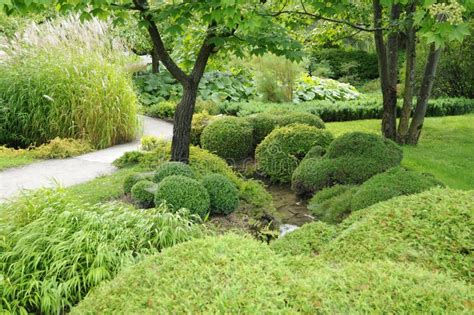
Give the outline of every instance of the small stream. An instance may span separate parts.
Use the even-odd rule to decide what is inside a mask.
[[[272,196],[274,205],[281,217],[283,224],[299,226],[314,220],[307,208],[307,200],[302,199],[295,195],[293,191],[287,186],[274,184],[269,184],[267,189]]]

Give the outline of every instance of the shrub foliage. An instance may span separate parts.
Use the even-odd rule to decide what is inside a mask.
[[[239,192],[235,185],[226,177],[220,174],[212,174],[206,176],[202,179],[202,183],[208,192],[210,197],[211,213],[216,214],[222,214],[226,215],[236,210],[239,204]]]
[[[318,145],[326,148],[333,139],[332,134],[327,131],[319,129],[315,127],[303,124],[295,124],[289,126],[277,128],[273,131],[257,146],[256,153],[256,158],[259,168],[274,181],[283,182],[289,182],[292,174],[299,162],[313,146]]]
[[[236,161],[242,160],[249,156],[252,149],[253,144],[252,140],[253,136],[253,130],[251,125],[244,118],[228,117],[224,117],[213,122],[206,127],[202,133],[201,138],[201,144],[203,148],[210,151],[227,160]]]
[[[194,179],[180,175],[173,175],[165,178],[159,183],[156,192],[154,201],[157,206],[165,202],[173,211],[177,211],[182,208],[188,209],[194,214],[204,217],[207,213],[210,207],[210,198],[208,193],[204,186]]]
[[[360,184],[376,174],[398,165],[402,159],[402,149],[392,141],[376,135],[357,132],[342,135],[333,141],[328,148],[324,158],[313,158],[304,160],[295,171],[292,176],[292,188],[296,193],[301,194],[313,193],[320,190],[325,187],[329,187],[338,184]]]
[[[133,185],[131,192],[131,196],[134,202],[141,208],[150,208],[154,206],[154,200],[155,194],[157,190],[157,184],[149,180],[142,180]]]
[[[436,313],[441,310],[448,313],[466,312],[469,308],[470,288],[467,284],[451,279],[445,275],[433,273],[413,265],[384,262],[329,264],[302,257],[283,257],[272,252],[266,245],[253,240],[232,235],[226,235],[188,242],[166,250],[122,273],[115,279],[92,293],[74,310],[72,314],[95,313],[220,313],[314,313],[321,314],[348,313]]]
[[[186,176],[184,177],[194,178],[195,176],[190,166],[184,163],[180,162],[176,162],[170,161],[172,162],[164,162],[163,164],[159,165],[153,177],[153,181],[156,183],[160,183],[163,179],[169,176],[175,175]]]

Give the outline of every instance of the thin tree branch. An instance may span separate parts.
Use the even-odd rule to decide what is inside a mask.
[[[147,28],[152,41],[160,60],[163,64],[168,70],[181,84],[185,85],[189,84],[190,78],[174,61],[169,54],[165,47],[159,31],[157,26],[152,16],[149,12],[149,8],[147,0],[133,0],[134,4],[138,9],[140,11],[143,18],[148,24]]]
[[[307,11],[302,1],[301,0],[303,11],[293,10],[281,10],[277,12],[273,13],[266,14],[264,15],[276,17],[285,14],[293,14],[307,16],[317,20],[320,20],[339,24],[343,24],[351,27],[358,30],[368,32],[374,32],[378,30],[384,30],[386,29],[381,27],[377,28],[370,28],[364,25],[365,24],[355,23],[345,20],[326,17],[320,14],[312,13]]]

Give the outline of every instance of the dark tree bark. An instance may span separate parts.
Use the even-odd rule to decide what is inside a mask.
[[[398,55],[398,39],[399,35],[397,31],[393,31],[388,35],[387,45],[384,41],[382,19],[383,16],[382,7],[379,0],[373,0],[374,20],[374,35],[376,50],[378,58],[381,87],[383,98],[383,111],[381,131],[383,135],[387,138],[395,140],[396,136],[396,105],[397,101]],[[392,6],[391,15],[391,21],[397,21],[400,15],[400,7],[399,4]]]
[[[134,0],[134,5],[141,13],[142,17],[148,24],[148,32],[151,38],[153,45],[153,50],[166,68],[175,79],[178,80],[183,87],[183,95],[177,107],[174,118],[173,135],[171,155],[171,160],[189,163],[190,129],[196,101],[199,83],[204,73],[209,57],[215,51],[215,46],[210,43],[210,39],[214,37],[214,25],[210,26],[206,37],[203,42],[191,73],[187,75],[173,60],[166,49],[157,26],[152,16],[149,11],[148,0]]]
[[[194,85],[183,89],[183,95],[176,109],[174,117],[172,145],[172,153],[171,160],[187,163],[189,162],[189,156],[190,134],[192,119],[197,96],[198,86]]]
[[[420,136],[424,121],[426,113],[428,102],[432,89],[441,53],[441,48],[436,48],[434,43],[431,45],[429,54],[425,69],[423,80],[421,85],[416,107],[413,116],[407,136],[406,143],[411,144],[417,144]]]
[[[403,106],[400,115],[400,119],[398,127],[397,142],[401,144],[405,143],[408,132],[409,122],[413,106],[413,99],[415,91],[415,75],[416,53],[416,31],[414,27],[414,22],[412,16],[416,9],[415,4],[414,4],[407,9],[408,20],[407,21],[406,46],[406,67],[405,80]]]
[[[152,73],[159,73],[160,71],[159,56],[155,49],[152,49],[150,53],[151,54],[152,64]]]

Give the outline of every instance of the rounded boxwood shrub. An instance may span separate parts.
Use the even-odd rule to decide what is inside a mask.
[[[249,156],[253,146],[253,130],[251,124],[243,118],[233,117],[224,117],[209,124],[202,133],[201,138],[201,144],[203,148],[210,151],[227,160],[238,161],[242,160]]]
[[[253,136],[254,146],[256,146],[269,134],[277,127],[278,123],[278,118],[268,113],[259,113],[245,117],[246,120],[252,125],[253,129]]]
[[[202,179],[202,183],[208,192],[210,199],[211,213],[216,214],[222,214],[226,215],[236,210],[239,204],[239,192],[235,185],[226,177],[220,174],[212,174],[206,176]]]
[[[324,157],[315,159],[314,158],[306,159],[299,166],[292,175],[292,189],[299,194],[311,194],[325,187],[329,187],[338,184],[361,184],[376,174],[386,171],[388,169],[399,165],[403,157],[402,150],[396,143],[376,135],[357,132],[346,134],[336,139],[330,144]]]
[[[413,264],[396,263],[387,261],[358,263],[354,262],[335,264],[309,258],[278,255],[266,245],[251,239],[228,234],[223,236],[193,240],[167,249],[123,271],[115,278],[96,289],[72,310],[72,315],[79,314],[150,313],[154,314],[171,313],[222,313],[225,306],[225,313],[245,313],[282,314],[306,313],[310,314],[359,313],[368,314],[469,313],[472,289],[467,283],[454,280],[443,273],[434,273]]]
[[[357,191],[358,187],[350,185],[336,185],[328,188],[325,188],[314,195],[308,204],[308,208],[316,218],[324,222],[331,224],[339,223],[351,213],[351,203],[353,196]]]
[[[190,138],[191,144],[196,145],[201,145],[200,141],[201,135],[204,129],[213,121],[219,118],[219,116],[213,116],[206,111],[196,113],[193,115],[190,134]]]
[[[326,148],[333,139],[332,134],[328,131],[319,129],[313,126],[302,124],[295,124],[288,126],[278,128],[274,130],[257,146],[256,153],[256,159],[260,170],[262,171],[274,181],[285,183],[290,181],[292,174],[299,162],[313,146],[318,145]]]
[[[141,208],[150,208],[154,206],[154,201],[155,193],[157,189],[157,184],[149,180],[142,180],[133,185],[131,192],[131,196],[134,202]]]
[[[151,180],[153,177],[153,173],[135,173],[129,175],[124,179],[123,188],[125,194],[127,194],[131,193],[132,187],[137,183],[140,181],[145,180]]]
[[[408,171],[401,167],[395,167],[383,173],[374,176],[360,186],[358,190],[354,195],[352,199],[351,206],[352,210],[362,209],[379,202],[387,200],[400,195],[408,195],[422,192],[436,186],[443,186],[443,184],[433,176],[430,174],[425,174],[414,171]]]
[[[275,111],[273,112],[277,119],[278,125],[283,126],[294,124],[305,124],[316,127],[320,129],[324,129],[325,125],[322,119],[318,116],[311,113],[305,112],[293,112]]]
[[[172,162],[166,162],[160,165],[157,169],[153,177],[153,181],[156,183],[159,183],[165,178],[172,175],[178,175],[185,176],[191,178],[195,177],[194,173],[190,167],[190,166],[184,163],[171,161]]]
[[[188,209],[191,213],[199,215],[203,218],[207,213],[210,206],[210,197],[205,187],[200,183],[194,179],[180,175],[172,175],[163,179],[158,185],[155,196],[155,205],[159,205],[165,202],[175,211],[184,208]]]
[[[374,160],[378,162],[382,165],[389,165],[388,168],[398,165],[402,161],[403,153],[401,147],[391,140],[382,137],[374,134],[359,132],[350,132],[352,133],[347,133],[335,139],[330,145],[327,150],[326,157],[332,159],[342,157],[361,157]]]

